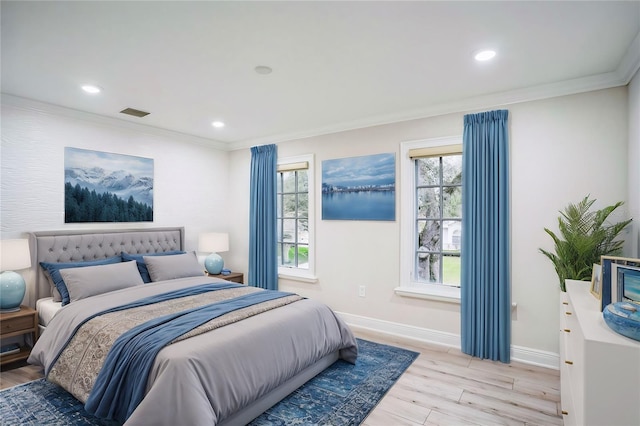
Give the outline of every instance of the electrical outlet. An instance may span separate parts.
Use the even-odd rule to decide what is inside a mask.
[[[360,285],[362,286],[359,286],[359,294],[358,292],[359,297],[365,297],[366,293],[366,287],[364,285]]]

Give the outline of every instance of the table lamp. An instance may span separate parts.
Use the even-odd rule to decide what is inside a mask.
[[[27,239],[12,239],[0,241],[0,270],[3,271],[0,275],[0,313],[20,311],[20,305],[24,297],[26,289],[25,281],[21,275],[12,271],[29,268],[31,265],[31,257],[29,247],[29,243]]]
[[[204,265],[208,273],[215,275],[221,274],[224,265],[224,261],[218,252],[224,252],[229,250],[229,237],[227,233],[206,233],[199,236],[199,251],[212,253],[205,258]]]

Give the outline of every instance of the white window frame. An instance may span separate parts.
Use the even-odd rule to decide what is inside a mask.
[[[305,155],[278,158],[277,165],[282,166],[290,164],[307,162],[307,166],[308,180],[308,229],[309,234],[308,255],[308,269],[302,269],[294,267],[278,267],[278,277],[282,279],[313,283],[318,281],[315,271],[315,185],[314,154],[309,154]]]
[[[452,303],[460,303],[460,288],[442,284],[434,284],[422,282],[413,279],[415,251],[416,244],[415,221],[416,202],[415,197],[415,162],[409,155],[410,150],[451,145],[462,145],[462,136],[455,136],[402,142],[400,160],[401,183],[400,188],[400,205],[402,206],[400,214],[400,286],[395,289],[395,293],[401,296],[442,301]]]

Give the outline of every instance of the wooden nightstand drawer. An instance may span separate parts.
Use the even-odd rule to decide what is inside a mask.
[[[25,316],[23,317],[19,317],[8,319],[3,319],[0,323],[1,327],[0,331],[2,335],[15,332],[26,331],[34,328],[34,316]]]
[[[243,278],[243,273],[234,272],[230,272],[232,273],[226,275],[220,274],[215,275],[207,273],[208,276],[218,278],[237,283],[239,283],[243,284],[244,279]]]

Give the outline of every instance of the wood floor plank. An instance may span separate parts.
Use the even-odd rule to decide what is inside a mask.
[[[418,424],[423,424],[429,415],[431,410],[413,403],[400,399],[393,395],[388,395],[376,406],[375,411],[380,410],[388,412],[406,419]]]
[[[498,414],[505,418],[510,418],[516,421],[520,421],[531,424],[554,425],[563,426],[563,419],[555,414],[550,414],[534,410],[527,407],[520,406],[515,403],[495,398],[465,390],[462,396],[460,403],[470,405],[487,413]]]
[[[33,365],[28,365],[23,367],[5,370],[0,373],[0,389],[4,389],[38,379],[43,377],[43,372],[41,368]]]
[[[352,329],[357,336],[361,338],[379,343],[401,347],[418,352],[428,351],[429,352],[438,352],[446,354],[451,348],[433,343],[411,339],[400,336],[396,336],[380,333],[365,329],[361,329],[353,327]]]
[[[529,394],[517,392],[512,389],[506,389],[502,387],[472,381],[464,384],[464,390],[495,399],[537,411],[554,416],[557,415],[557,402],[541,398],[532,398]]]
[[[463,367],[465,368],[468,367],[472,359],[466,355],[462,356],[452,356],[449,352],[429,350],[430,349],[423,349],[420,353],[425,356],[429,359],[434,361],[438,361],[444,364],[451,364],[452,366]]]
[[[525,422],[513,420],[511,417],[503,416],[497,413],[493,413],[480,410],[467,404],[462,404],[458,401],[447,399],[437,395],[417,392],[406,389],[400,387],[396,388],[392,389],[393,394],[402,399],[406,398],[413,403],[454,418],[459,418],[465,421],[475,423],[482,425],[504,425],[523,426]]]
[[[514,390],[520,393],[537,398],[543,399],[556,402],[560,402],[560,384],[559,377],[555,383],[542,383],[530,378],[524,379],[516,378],[514,384]]]
[[[477,369],[488,372],[494,372],[498,374],[510,377],[517,377],[520,379],[535,378],[535,382],[541,382],[551,384],[558,383],[559,379],[559,370],[553,370],[536,366],[513,361],[509,364],[496,361],[473,359],[469,365],[469,369]]]
[[[430,359],[426,356],[420,357],[414,362],[415,368],[420,368],[425,370],[438,371],[452,376],[489,384],[502,387],[509,389],[513,389],[514,378],[508,376],[477,369],[461,368],[454,366],[450,363],[447,363],[437,360]]]
[[[432,409],[424,425],[427,426],[431,425],[446,426],[478,426],[479,423],[468,421],[458,417],[455,417],[451,415],[447,415]]]
[[[364,426],[391,426],[389,425],[398,426],[421,426],[423,423],[416,423],[404,418],[384,410],[380,409],[372,412],[365,420],[362,424]]]
[[[403,380],[398,385],[418,392],[436,395],[458,402],[462,394],[463,389],[456,384],[454,384],[439,380],[425,380],[425,376],[415,370],[407,370],[403,376]]]

